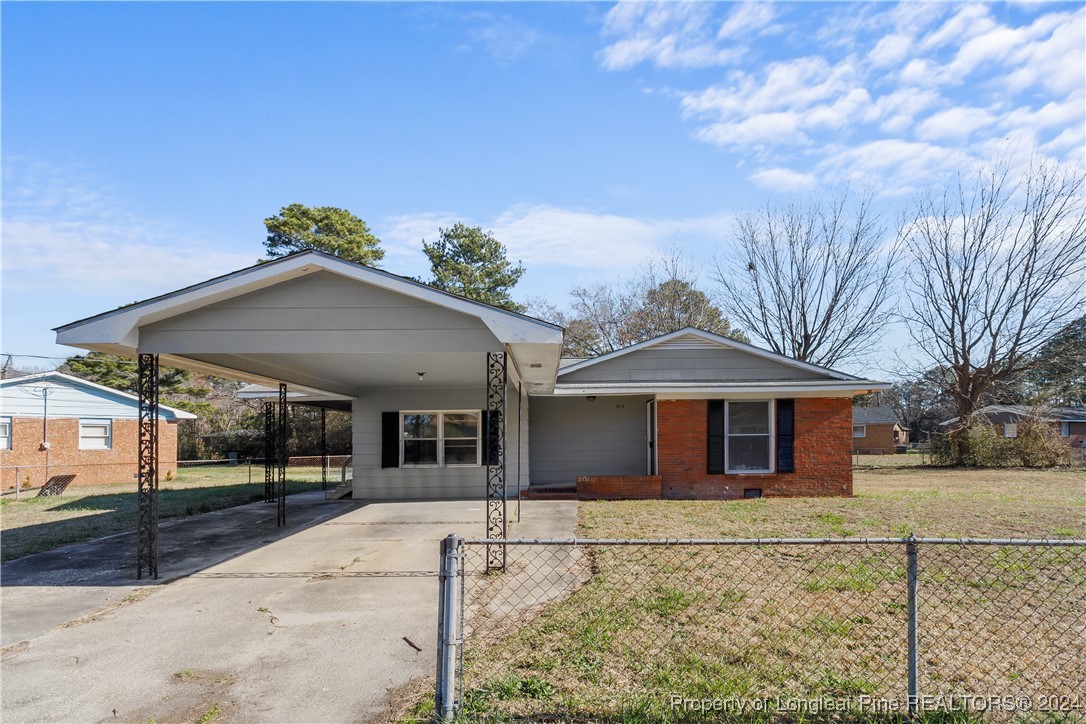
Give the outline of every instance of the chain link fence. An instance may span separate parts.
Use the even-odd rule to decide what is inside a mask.
[[[1013,718],[1031,712],[1083,715],[1086,700],[1086,541],[941,540],[937,539],[654,541],[507,541],[505,571],[487,570],[486,548],[499,543],[450,537],[444,541],[440,610],[437,719],[535,718],[662,721],[887,715],[936,710],[985,713],[996,718]]]

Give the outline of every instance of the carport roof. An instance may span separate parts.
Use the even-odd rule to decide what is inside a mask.
[[[240,270],[124,307],[99,314],[55,328],[57,343],[130,357],[148,349],[140,342],[140,330],[153,324],[319,272],[328,272],[372,287],[477,319],[511,356],[517,373],[535,390],[546,391],[553,387],[562,342],[562,330],[560,326],[433,288],[420,282],[315,251],[305,251]],[[156,350],[161,352],[163,363],[210,373],[236,377],[258,383],[289,382],[294,389],[349,394],[351,385],[302,373],[293,378],[270,373],[270,368],[254,363],[248,366],[242,356],[236,357],[237,363],[225,364],[220,361],[204,359],[175,350]],[[357,350],[357,354],[373,354],[385,351],[371,347]],[[322,349],[305,350],[312,356],[322,354]],[[440,355],[444,350],[434,347],[433,354]]]

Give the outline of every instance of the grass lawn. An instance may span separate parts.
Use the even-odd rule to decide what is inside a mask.
[[[823,697],[855,703],[865,696],[902,701],[905,693],[906,575],[904,545],[811,547],[619,547],[584,549],[511,547],[508,572],[500,576],[482,574],[483,547],[467,548],[467,619],[462,704],[465,719],[497,720],[553,714],[560,720],[615,721],[822,721],[828,714],[775,711],[776,696],[799,701]],[[852,537],[863,536],[1086,538],[1086,473],[1080,471],[966,470],[873,466],[855,473],[855,497],[846,499],[768,499],[741,501],[630,501],[581,503],[579,537],[600,538]],[[933,546],[920,549],[921,694],[1081,694],[1086,645],[1080,634],[1086,608],[1086,549]],[[695,711],[670,708],[673,693],[690,700],[717,699],[734,708],[769,700],[770,711]],[[942,712],[921,717],[930,721],[973,721],[983,714]],[[839,721],[869,721],[872,711],[854,710]],[[413,713],[422,716],[433,703],[423,701]]]
[[[41,497],[24,497],[19,501],[12,495],[0,498],[0,557],[4,561],[69,544],[136,529],[136,485],[133,481],[119,484],[70,487],[61,496]],[[176,479],[160,482],[159,504],[160,518],[165,519],[214,511],[263,499],[263,467],[254,467],[250,484],[248,467],[244,464],[236,466],[222,465],[181,468]],[[291,494],[319,488],[321,471],[319,467],[307,468],[288,468],[287,493]]]

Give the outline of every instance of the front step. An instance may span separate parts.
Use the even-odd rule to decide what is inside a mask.
[[[541,485],[529,485],[528,489],[523,491],[521,495],[523,499],[536,500],[576,500],[577,496],[576,485],[550,484],[543,484]]]
[[[341,483],[336,486],[334,490],[330,490],[326,491],[326,499],[332,500],[341,499],[352,495],[353,491],[353,487],[351,483]]]

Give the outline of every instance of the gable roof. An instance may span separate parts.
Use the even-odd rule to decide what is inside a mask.
[[[861,378],[807,363],[722,336],[693,327],[687,327],[680,330],[653,338],[597,357],[580,361],[562,368],[559,372],[559,377],[568,373],[585,369],[601,362],[608,361],[641,350],[656,347],[684,348],[695,348],[707,345],[738,350],[802,370],[819,373],[834,379],[858,382]]]
[[[28,384],[32,385],[43,382],[50,383],[63,387],[80,387],[98,393],[103,393],[108,397],[119,403],[138,408],[139,398],[135,395],[63,373],[56,371],[51,371],[0,380],[0,390],[7,387],[16,387]],[[197,416],[189,412],[159,403],[160,414],[165,413],[164,418],[169,419],[197,419]]]
[[[670,399],[693,399],[697,398],[764,399],[768,397],[839,397],[889,389],[890,384],[862,378],[800,361],[700,329],[688,327],[598,357],[574,362],[558,369],[554,395],[610,395],[651,394]],[[688,350],[692,359],[705,360],[705,350],[734,352],[751,359],[754,364],[794,370],[797,374],[773,379],[761,375],[731,376],[715,373],[726,371],[725,366],[703,377],[660,374],[659,359],[655,361],[647,376],[631,375],[631,370],[613,369],[608,365],[595,370],[587,376],[579,373],[601,364],[646,350],[668,352],[672,350]]]
[[[139,319],[142,325],[167,315],[161,313],[169,308],[171,314],[194,309],[225,299],[269,286],[277,281],[300,276],[322,269],[366,282],[447,308],[480,317],[501,341],[533,341],[537,340],[505,339],[511,330],[537,328],[551,333],[563,331],[561,326],[532,317],[431,287],[421,282],[372,267],[342,259],[320,251],[306,250],[248,267],[170,292],[56,327],[59,344],[65,332],[109,320],[124,319]]]
[[[853,406],[853,424],[858,425],[876,425],[883,424],[896,425],[901,424],[897,415],[891,408],[885,406],[875,407],[865,407]]]

